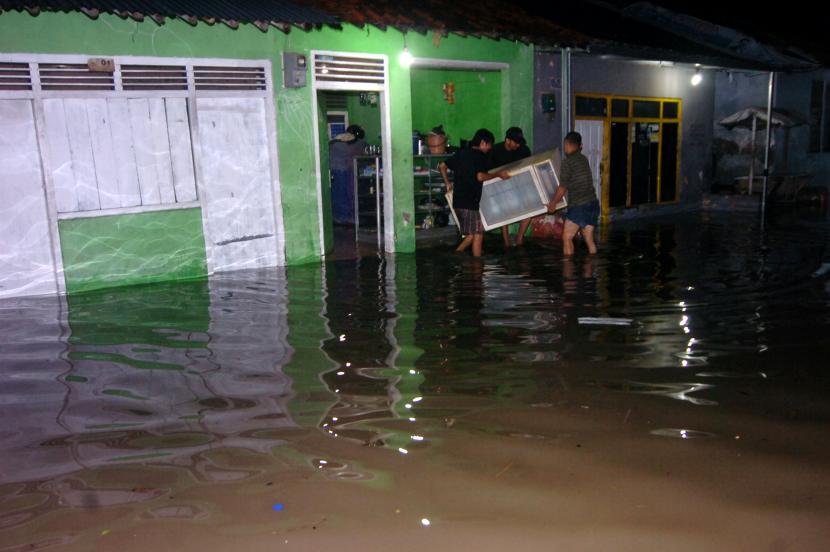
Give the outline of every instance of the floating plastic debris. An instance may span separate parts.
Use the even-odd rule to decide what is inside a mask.
[[[829,273],[830,273],[830,263],[823,263],[812,275],[812,277],[817,278],[821,277]]]
[[[578,320],[579,324],[586,325],[604,325],[627,326],[632,324],[633,320],[625,318],[599,317],[580,317]]]
[[[284,505],[281,503],[277,503],[272,506],[272,510],[275,511],[281,511],[284,509]]]

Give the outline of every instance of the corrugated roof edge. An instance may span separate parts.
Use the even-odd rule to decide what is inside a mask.
[[[231,19],[181,14],[174,15],[120,10],[106,10],[94,8],[71,8],[44,6],[29,6],[5,8],[0,3],[0,13],[7,11],[28,12],[31,16],[36,16],[43,12],[62,13],[80,12],[93,19],[97,19],[101,13],[109,13],[125,19],[131,19],[141,22],[148,18],[161,26],[169,19],[180,19],[193,26],[201,22],[210,25],[222,23],[233,29],[237,29],[241,23],[250,23],[266,33],[269,27],[274,27],[287,34],[294,27],[304,31],[308,31],[326,26],[341,30],[344,23],[360,28],[371,26],[383,31],[391,27],[403,33],[414,32],[424,35],[430,32],[438,32],[445,36],[452,34],[463,37],[488,38],[494,40],[508,40],[528,45],[532,44],[543,45],[550,47],[563,47],[586,48],[591,41],[587,36],[581,41],[574,40],[550,42],[541,39],[537,36],[521,35],[503,32],[479,32],[459,30],[434,29],[421,25],[410,26],[369,22],[345,22],[335,17],[325,16],[331,21],[320,23],[274,21]]]
[[[295,20],[290,21],[237,18],[224,18],[192,15],[184,13],[147,13],[139,11],[133,11],[82,7],[29,5],[18,2],[0,2],[0,13],[7,11],[27,12],[32,16],[38,16],[41,12],[64,13],[80,12],[92,19],[97,19],[101,13],[108,13],[126,19],[131,19],[141,22],[148,18],[161,26],[169,19],[180,19],[193,26],[201,22],[210,25],[222,23],[233,29],[237,29],[240,24],[247,23],[254,25],[263,32],[267,32],[269,27],[274,27],[287,34],[294,27],[307,31],[325,26],[339,29],[343,27],[338,19],[316,11],[312,22]]]

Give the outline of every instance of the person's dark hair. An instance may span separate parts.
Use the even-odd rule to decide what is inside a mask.
[[[493,133],[486,129],[482,128],[482,129],[477,130],[471,142],[471,147],[478,147],[482,141],[489,144],[493,144],[495,140]]]
[[[355,139],[359,140],[365,138],[365,132],[363,128],[358,125],[350,125],[346,130],[346,132],[351,134],[355,136]]]
[[[510,127],[506,132],[505,139],[509,139],[523,146],[527,143],[523,133],[522,129],[518,127]]]
[[[565,137],[564,141],[572,144],[576,146],[582,146],[582,135],[577,132],[572,131],[568,133]]]

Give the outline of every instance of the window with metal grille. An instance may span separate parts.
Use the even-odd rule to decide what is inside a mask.
[[[121,65],[121,80],[123,90],[142,90],[149,91],[172,90],[188,90],[187,70],[185,66],[169,65]]]
[[[342,55],[314,54],[314,79],[319,82],[341,82],[375,84],[385,84],[385,66],[383,58],[358,57]]]
[[[68,91],[101,90],[115,90],[115,82],[113,73],[92,71],[86,64],[66,63],[40,63],[38,67],[41,89],[45,91],[57,90]]]
[[[18,63],[0,62],[0,90],[9,91],[32,91],[32,86],[31,77],[28,63]]]
[[[252,90],[265,90],[267,86],[265,71],[264,67],[239,67],[217,66],[194,66],[194,77],[196,90],[233,90],[237,91]]]

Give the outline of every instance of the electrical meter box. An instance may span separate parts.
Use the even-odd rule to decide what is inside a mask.
[[[306,86],[307,82],[307,59],[305,55],[297,53],[287,52],[283,52],[283,83],[285,88],[301,88]]]

